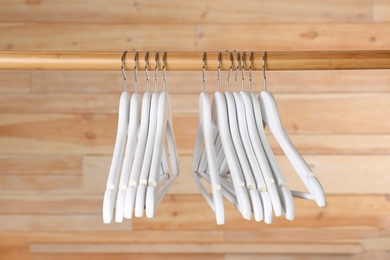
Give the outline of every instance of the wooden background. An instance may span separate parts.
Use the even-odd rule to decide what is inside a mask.
[[[277,217],[272,225],[245,220],[226,202],[226,225],[217,227],[213,212],[198,192],[190,176],[190,167],[196,132],[198,95],[201,90],[201,72],[167,72],[169,90],[173,104],[174,123],[182,167],[181,176],[160,206],[154,219],[136,219],[120,224],[102,224],[102,200],[115,138],[119,95],[123,87],[121,72],[73,71],[0,71],[0,259],[196,259],[303,259],[390,259],[390,73],[386,71],[320,71],[268,72],[268,89],[274,93],[287,131],[324,186],[328,202],[327,208],[318,208],[314,202],[295,199],[296,219],[292,222]],[[385,0],[309,1],[227,1],[162,1],[95,0],[1,0],[0,5],[0,50],[78,51],[167,50],[181,51],[252,50],[375,50],[390,49],[390,2]],[[297,175],[273,140],[272,145],[291,188],[303,189]],[[207,72],[207,90],[211,93],[216,90],[216,72]],[[262,75],[257,72],[254,76],[254,90],[262,90]],[[145,88],[145,75],[140,71],[140,90]],[[130,90],[134,88],[132,72],[128,72]]]

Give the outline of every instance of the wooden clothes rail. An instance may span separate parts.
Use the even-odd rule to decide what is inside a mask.
[[[390,69],[390,50],[383,51],[306,51],[293,52],[289,51],[285,52],[277,51],[266,52],[266,56],[265,61],[267,70],[335,70],[374,69]],[[0,52],[0,70],[120,70],[122,52]],[[202,70],[202,52],[166,52],[166,70],[177,71],[198,71]],[[206,70],[217,70],[218,65],[217,52],[206,52],[205,67]],[[253,55],[252,70],[263,70],[263,52],[255,51]],[[230,60],[227,51],[221,51],[221,70],[229,70],[230,64]],[[127,52],[125,58],[125,70],[132,70],[134,66],[134,52]],[[144,58],[146,52],[138,52],[137,70],[143,70],[145,65]],[[153,70],[155,65],[154,51],[149,52],[148,61],[149,70]],[[245,69],[249,69],[249,52],[245,52]],[[163,52],[159,52],[159,70],[162,70],[162,56]],[[233,69],[236,65],[236,57],[233,51]]]

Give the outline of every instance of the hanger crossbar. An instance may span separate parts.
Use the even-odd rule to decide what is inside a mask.
[[[266,52],[265,61],[267,71],[274,70],[352,70],[375,69],[390,69],[390,50],[381,50],[377,51],[274,51]],[[0,52],[0,70],[120,70],[122,52],[25,52]],[[202,52],[166,52],[166,70],[173,71],[202,71]],[[218,67],[217,51],[212,52],[206,52],[205,69],[209,71],[216,71]],[[263,69],[263,51],[253,51],[253,57],[252,68],[254,71]],[[227,52],[221,50],[221,70],[229,71],[230,61]],[[131,70],[134,68],[134,53],[127,52],[125,58],[125,70]],[[137,70],[143,70],[145,66],[144,60],[145,52],[138,52]],[[154,68],[155,61],[154,53],[149,51],[148,62],[149,68]],[[245,52],[245,69],[249,69],[249,52]],[[159,52],[159,69],[162,69],[162,52]],[[233,58],[233,68],[235,68],[237,59]]]

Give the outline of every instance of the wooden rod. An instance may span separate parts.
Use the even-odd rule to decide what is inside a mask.
[[[266,52],[265,60],[266,70],[344,70],[367,69],[390,69],[390,50],[383,51],[316,51],[282,52],[278,51]],[[120,70],[122,52],[0,52],[0,70]],[[173,71],[198,71],[202,70],[202,52],[166,52],[166,70]],[[205,69],[209,71],[216,71],[218,67],[217,51],[213,52],[206,52]],[[252,70],[263,70],[263,52],[256,52],[253,55]],[[128,52],[125,56],[125,71],[132,70],[134,66],[134,52]],[[221,54],[221,70],[229,70],[230,64],[229,54],[224,50]],[[145,64],[145,52],[138,52],[137,70],[144,70]],[[155,61],[154,52],[149,52],[148,59],[148,66],[149,70],[153,70],[155,66]],[[249,70],[249,52],[245,52],[245,69]],[[159,52],[159,70],[162,70],[162,52]],[[233,52],[233,71],[236,67],[237,61],[235,54]]]

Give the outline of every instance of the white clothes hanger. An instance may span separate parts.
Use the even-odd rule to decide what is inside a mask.
[[[305,185],[310,194],[292,191],[293,196],[315,200],[318,206],[323,207],[326,205],[325,195],[322,187],[318,180],[314,175],[307,163],[304,160],[292,143],[284,129],[280,119],[275,99],[271,93],[266,90],[265,62],[265,53],[264,51],[263,60],[264,86],[265,90],[260,93],[259,100],[264,121],[268,126],[284,152]]]
[[[263,123],[262,116],[259,103],[257,98],[252,91],[252,52],[250,52],[249,65],[249,69],[250,91],[250,98],[247,96],[245,97],[247,106],[249,110],[253,109],[255,121],[262,146],[266,155],[268,162],[276,183],[279,191],[279,195],[286,218],[290,220],[293,220],[295,214],[294,211],[294,204],[291,192],[287,185],[286,181],[282,173],[274,155],[268,142],[265,132],[263,128]]]
[[[235,151],[237,155],[246,186],[248,190],[250,198],[252,205],[252,209],[256,221],[260,221],[263,220],[263,206],[256,185],[253,175],[241,138],[241,136],[238,124],[238,117],[243,116],[239,114],[238,115],[236,107],[235,98],[231,92],[225,92],[225,95],[228,111],[229,128]],[[236,52],[237,58],[237,63],[235,83],[235,94],[237,94],[237,82],[239,63],[239,57],[238,52]]]
[[[203,75],[203,90],[199,97],[199,103],[198,132],[195,147],[192,168],[192,175],[199,190],[215,213],[216,215],[216,221],[219,226],[225,223],[224,207],[221,183],[219,175],[216,155],[214,143],[215,139],[214,132],[214,126],[212,120],[210,99],[205,91],[205,53],[203,53],[203,65],[202,69]],[[213,197],[211,198],[209,194],[199,179],[202,177],[211,184],[211,189]],[[206,169],[208,166],[208,174],[206,174]],[[204,172],[204,175],[200,174]]]
[[[268,224],[272,223],[272,205],[271,201],[264,178],[252,146],[249,134],[248,125],[248,119],[246,115],[245,108],[245,104],[243,99],[243,95],[249,94],[244,91],[244,52],[242,55],[242,91],[239,93],[234,93],[236,103],[239,125],[240,134],[242,139],[247,157],[251,167],[253,176],[254,176],[256,183],[256,187],[260,195],[262,201],[264,213],[264,221]]]
[[[150,172],[148,180],[148,184],[146,194],[146,214],[148,218],[154,217],[156,208],[163,198],[179,174],[179,162],[174,134],[170,99],[166,89],[165,62],[166,53],[164,51],[163,58],[163,67],[164,91],[160,94],[158,104],[158,110],[155,141],[153,148],[153,156],[151,161]],[[155,85],[157,87],[157,71],[158,61],[156,52]],[[168,145],[169,155],[171,164],[169,165],[167,159],[166,146],[165,148],[166,142]],[[163,161],[163,168],[162,175],[159,176],[161,162]],[[168,172],[170,168],[172,172]]]
[[[140,122],[141,104],[141,100],[140,95],[138,92],[138,82],[136,74],[137,65],[136,59],[137,55],[135,55],[134,58],[135,90],[135,93],[132,94],[130,105],[129,118],[127,138],[127,142],[124,159],[120,180],[118,194],[116,203],[115,222],[123,222],[125,203],[126,192],[128,185],[129,178],[131,169],[133,164],[136,145],[138,140],[137,136]]]
[[[149,116],[149,127],[147,137],[146,145],[143,159],[139,181],[137,189],[135,204],[135,213],[134,211],[136,217],[142,217],[145,207],[145,201],[146,191],[150,170],[151,161],[153,154],[153,150],[155,141],[157,121],[158,108],[159,96],[160,95],[156,90],[152,95]],[[148,61],[148,51],[145,54],[145,72],[146,76],[147,88],[149,89]]]
[[[103,223],[110,223],[112,219],[115,202],[117,194],[118,187],[121,168],[122,167],[123,155],[125,147],[126,138],[128,123],[128,119],[130,98],[130,94],[127,90],[123,64],[125,53],[128,51],[124,51],[121,58],[122,62],[122,71],[124,78],[124,83],[125,89],[122,93],[120,99],[118,117],[118,123],[116,139],[114,149],[113,157],[111,163],[110,169],[103,201]]]
[[[142,102],[141,119],[138,135],[138,140],[136,148],[134,162],[131,169],[128,185],[126,192],[125,203],[124,217],[129,219],[132,218],[133,213],[135,206],[136,195],[142,167],[148,137],[149,127],[149,123],[152,93],[150,93],[149,87],[147,84],[147,90],[144,94]]]

